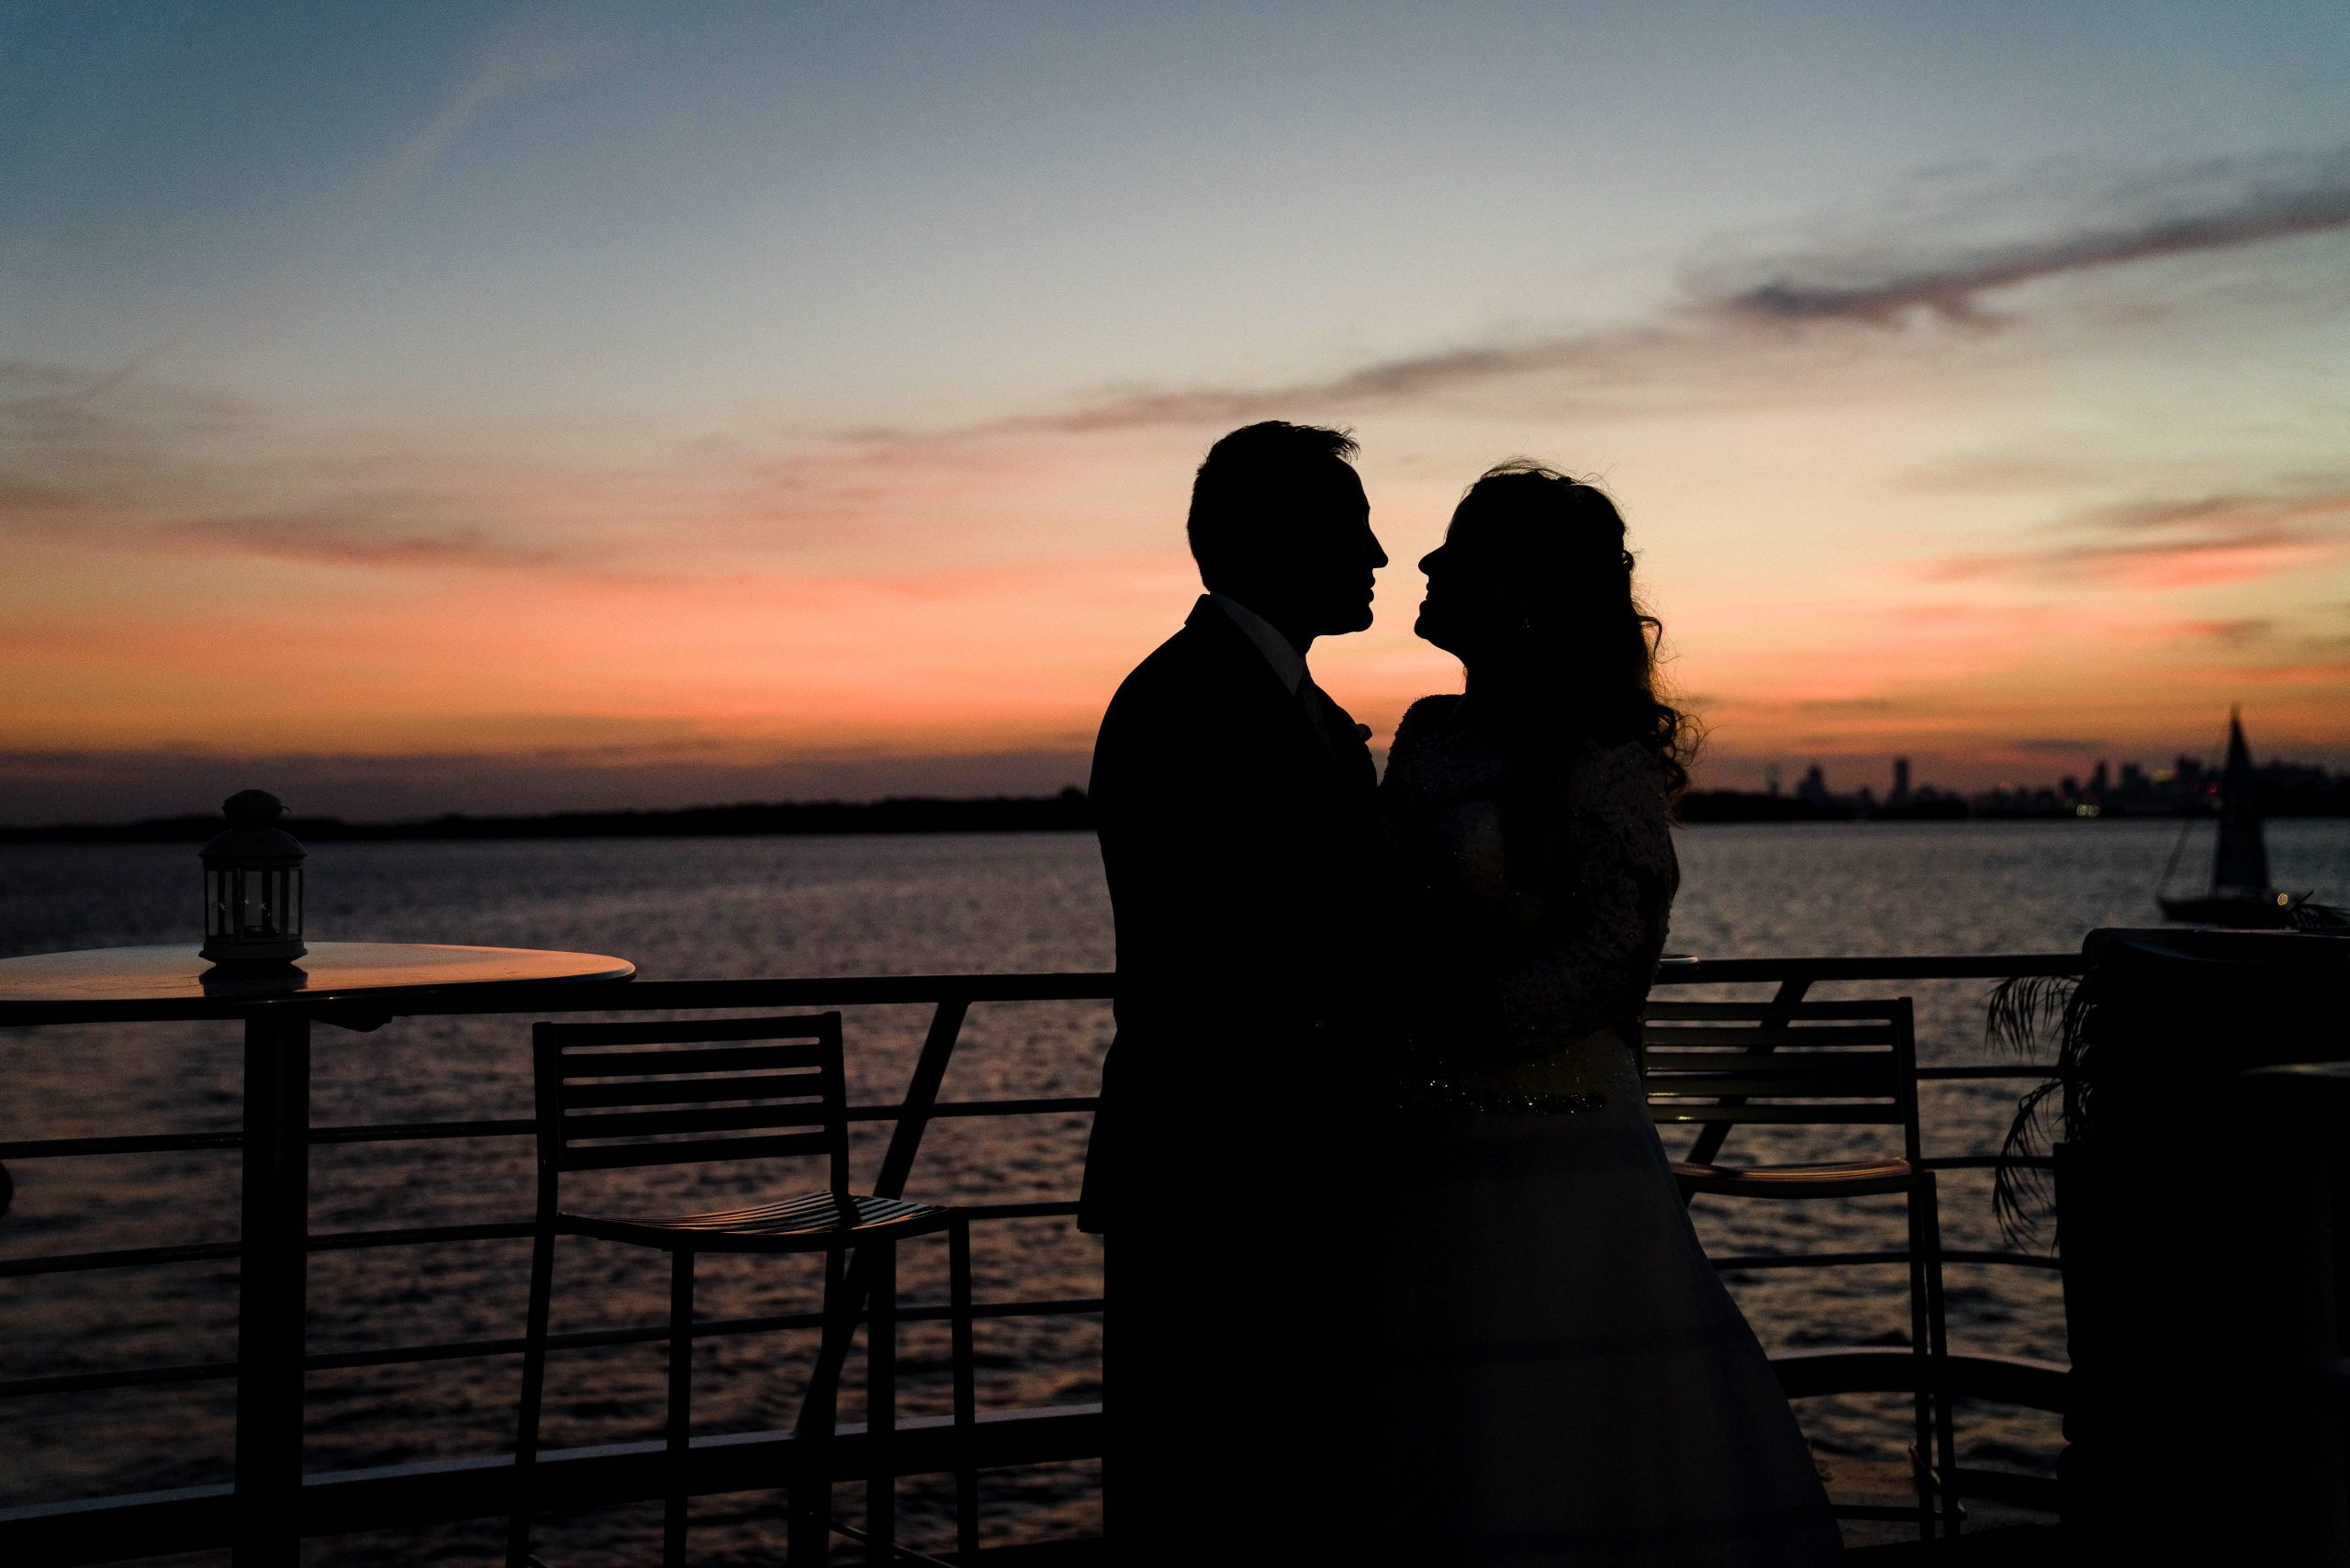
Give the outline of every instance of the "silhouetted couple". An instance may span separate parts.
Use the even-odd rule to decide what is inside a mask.
[[[1466,694],[1424,698],[1403,717],[1382,783],[1359,725],[1313,682],[1304,657],[1316,637],[1367,628],[1381,551],[1346,435],[1273,421],[1226,435],[1197,471],[1188,531],[1207,594],[1112,700],[1096,748],[1091,791],[1118,930],[1117,1027],[1088,1162],[1080,1225],[1105,1234],[1105,1535],[1115,1563],[1321,1562],[1726,1565],[1823,1562],[1839,1541],[1807,1449],[1763,1354],[1699,1248],[1644,1103],[1635,1042],[1678,877],[1668,817],[1688,748],[1684,718],[1654,695],[1652,622],[1637,608],[1621,519],[1601,491],[1525,464],[1493,469],[1469,490],[1435,553],[1416,631],[1464,662]]]

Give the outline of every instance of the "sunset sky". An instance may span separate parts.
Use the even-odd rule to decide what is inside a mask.
[[[1409,634],[1422,554],[1481,467],[1531,455],[1604,483],[1625,509],[1680,690],[1711,731],[1701,782],[1742,787],[1820,761],[1836,787],[1877,783],[1897,752],[1927,780],[1972,787],[2216,749],[2239,702],[2257,755],[2350,761],[2350,6],[2325,4],[1296,6],[0,4],[0,821],[41,822],[204,811],[247,781],[342,816],[1052,788],[1080,780],[1102,703],[1197,592],[1181,537],[1189,473],[1216,434],[1268,416],[1351,427],[1390,566],[1371,632],[1316,646],[1316,678],[1383,736],[1413,696],[1457,687],[1457,667]]]

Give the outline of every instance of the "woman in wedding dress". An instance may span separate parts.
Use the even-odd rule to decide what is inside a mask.
[[[1647,1110],[1637,1063],[1638,1025],[1679,879],[1668,817],[1691,739],[1684,718],[1654,697],[1652,621],[1637,607],[1621,519],[1602,491],[1521,463],[1489,471],[1459,505],[1443,544],[1420,563],[1429,583],[1416,633],[1463,660],[1467,691],[1414,703],[1398,730],[1380,796],[1404,900],[1412,1020],[1381,1157],[1375,1521],[1382,1562],[1720,1567],[1826,1563],[1841,1545],[1805,1441],[1758,1342],[1701,1250]]]

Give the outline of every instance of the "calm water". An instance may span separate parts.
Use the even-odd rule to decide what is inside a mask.
[[[1090,837],[1010,836],[325,846],[311,856],[309,923],[313,936],[563,947],[623,954],[648,978],[1108,969],[1108,909]],[[1684,831],[1673,948],[1710,956],[2069,951],[2093,925],[2145,924],[2175,823],[2094,823],[1714,826]],[[234,1127],[239,1113],[234,1027],[149,1025],[1,1031],[0,1138]],[[0,1505],[228,1480],[229,1385],[208,1383],[0,1404]],[[70,1274],[0,1284],[0,1378],[228,1359],[234,1355],[234,1265],[194,1264]],[[0,1255],[13,1257],[234,1237],[236,1156],[210,1153],[16,1162],[17,1204],[0,1223]],[[311,1263],[312,1349],[333,1352],[520,1332],[526,1244],[487,1242],[319,1254]],[[525,1021],[450,1018],[398,1022],[374,1035],[317,1032],[316,1124],[528,1114]],[[308,1393],[308,1465],[317,1470],[496,1451],[509,1444],[516,1359],[313,1373]],[[0,847],[0,954],[188,939],[196,861],[180,846]],[[314,1230],[525,1217],[531,1203],[527,1148],[513,1139],[320,1148],[314,1156]],[[1098,1003],[976,1008],[945,1092],[952,1098],[1091,1093],[1110,1025]],[[1085,1140],[1082,1117],[935,1126],[910,1191],[955,1200],[1070,1196]],[[1761,1336],[1773,1347],[1907,1341],[1899,1270],[1761,1273],[1733,1282]],[[1097,1398],[1099,1320],[1083,1317],[993,1321],[979,1327],[983,1407]],[[558,1446],[657,1434],[663,1353],[651,1345],[557,1357],[545,1437]],[[1953,1267],[1953,1334],[1959,1348],[2063,1359],[2062,1311],[2053,1274]],[[699,1430],[785,1423],[806,1343],[778,1336],[715,1341],[696,1352]],[[1872,1203],[1708,1208],[1700,1227],[1717,1251],[1897,1246],[1897,1211]],[[1099,1252],[1060,1220],[983,1226],[977,1253],[981,1298],[1094,1294]],[[557,1328],[659,1321],[666,1277],[651,1254],[579,1244],[558,1256]],[[987,1477],[990,1540],[1091,1530],[1091,1473],[1082,1467]],[[635,1563],[657,1550],[657,1509],[624,1508],[549,1524],[543,1551],[567,1566]],[[2350,902],[2350,822],[2273,823],[2269,841],[2279,883]],[[703,1269],[702,1311],[719,1316],[803,1309],[810,1282],[777,1260],[713,1260]],[[902,1007],[850,1015],[851,1075],[860,1098],[894,1099],[925,1018]],[[1810,1401],[1800,1413],[1830,1468],[1906,1443],[1897,1401]],[[315,1544],[312,1563],[487,1562],[494,1533],[470,1525]],[[1968,1081],[1929,1091],[1930,1153],[1995,1149],[2016,1087]],[[1928,1061],[1979,1058],[1983,983],[1912,984]],[[776,1498],[755,1493],[697,1510],[698,1561],[771,1561]],[[1962,1414],[1973,1462],[2044,1470],[2059,1441],[2053,1418],[1986,1408]],[[1998,1246],[1982,1177],[1945,1177],[1944,1235],[1953,1248]],[[908,1328],[907,1408],[944,1408],[944,1332]],[[943,1498],[908,1485],[910,1545],[946,1545]],[[907,1298],[936,1299],[940,1268],[912,1249]]]

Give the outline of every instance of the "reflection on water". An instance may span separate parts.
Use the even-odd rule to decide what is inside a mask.
[[[319,846],[311,853],[309,930],[318,937],[555,947],[630,957],[647,978],[1108,969],[1113,951],[1096,852],[1081,835]],[[1673,947],[1713,956],[2073,950],[2092,925],[2149,924],[2171,823],[1721,825],[1685,831]],[[0,1138],[234,1127],[238,1113],[236,1031],[210,1025],[2,1031],[12,1092],[0,1102]],[[211,1382],[11,1401],[0,1421],[0,1505],[228,1480],[229,1385]],[[0,1299],[0,1379],[232,1358],[234,1264],[195,1263],[16,1281]],[[17,1205],[0,1223],[0,1253],[11,1257],[234,1238],[237,1193],[232,1152],[16,1162]],[[316,1255],[311,1265],[311,1345],[324,1353],[516,1334],[521,1318],[525,1244],[491,1241]],[[491,1017],[404,1020],[369,1036],[318,1031],[316,1124],[528,1114],[527,1020]],[[0,954],[192,939],[198,905],[196,856],[185,846],[0,848]],[[315,1372],[308,1381],[308,1462],[314,1470],[496,1451],[509,1444],[516,1357]],[[528,1148],[513,1140],[322,1146],[314,1155],[313,1230],[518,1218],[530,1212]],[[1110,1025],[1103,1005],[979,1005],[944,1092],[951,1098],[1091,1093]],[[1084,1118],[1050,1116],[934,1126],[910,1191],[925,1197],[1000,1201],[1073,1194]],[[1749,1274],[1733,1282],[1770,1345],[1907,1342],[1903,1278],[1898,1269]],[[546,1439],[557,1445],[655,1436],[662,1399],[662,1350],[647,1344],[558,1356],[551,1375]],[[1098,1319],[992,1319],[979,1327],[982,1407],[1096,1398]],[[2062,1359],[2062,1308],[2053,1273],[1953,1266],[1950,1289],[1955,1346]],[[706,1432],[788,1422],[805,1342],[773,1335],[711,1341],[696,1352],[696,1422]],[[1898,1213],[1889,1203],[1701,1207],[1700,1227],[1717,1252],[1897,1246]],[[980,1297],[1091,1295],[1100,1283],[1096,1243],[1053,1219],[982,1226],[976,1253]],[[650,1253],[578,1243],[559,1254],[556,1329],[661,1320],[666,1273]],[[988,1477],[989,1539],[1091,1529],[1091,1474],[1081,1468]],[[728,1316],[799,1310],[812,1298],[791,1260],[712,1258],[702,1270],[704,1313]],[[2277,883],[2350,900],[2350,822],[2270,823]],[[1926,1101],[1930,1153],[1994,1149],[2016,1087],[1972,1081],[1931,1086]],[[851,1014],[853,1093],[893,1098],[926,1020],[918,1007]],[[549,1525],[549,1560],[588,1566],[645,1560],[658,1510],[625,1508]],[[315,1545],[315,1563],[483,1560],[495,1533],[468,1525]],[[1984,982],[1914,983],[1926,1061],[1978,1058]],[[777,1499],[750,1494],[697,1509],[698,1561],[771,1561]],[[1897,1403],[1813,1401],[1802,1414],[1824,1453],[1897,1451],[1907,1440]],[[2059,1441],[2053,1418],[1986,1409],[1964,1414],[1974,1462],[2043,1467]],[[1998,1246],[1984,1177],[1962,1171],[1944,1178],[1945,1240],[1954,1248]],[[908,1327],[904,1406],[945,1409],[944,1328]],[[946,1545],[945,1496],[908,1484],[909,1544]],[[912,1247],[905,1268],[908,1300],[943,1294],[943,1261]],[[879,1134],[866,1128],[857,1171],[872,1171]]]

